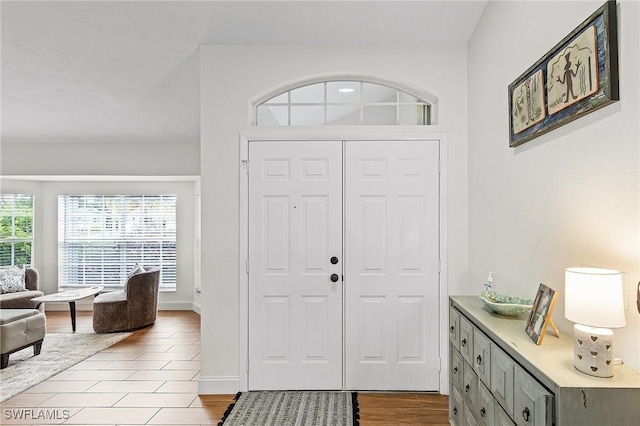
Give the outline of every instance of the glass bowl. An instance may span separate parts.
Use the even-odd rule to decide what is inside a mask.
[[[508,316],[516,316],[528,311],[532,308],[533,303],[532,299],[510,296],[496,292],[492,290],[488,291],[484,290],[478,297],[493,311],[498,314]]]

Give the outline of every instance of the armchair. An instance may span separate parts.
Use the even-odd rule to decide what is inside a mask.
[[[145,271],[134,274],[127,279],[124,290],[100,294],[93,301],[93,328],[96,333],[103,333],[132,330],[144,327],[154,323],[156,319],[158,302],[160,268],[152,267]]]

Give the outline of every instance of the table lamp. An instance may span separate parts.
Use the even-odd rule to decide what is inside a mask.
[[[617,328],[626,326],[624,309],[621,272],[609,269],[582,267],[565,269],[565,317],[569,320],[576,323],[574,327],[574,365],[576,369],[586,374],[598,377],[612,377],[614,364],[613,349],[614,334],[610,328]]]

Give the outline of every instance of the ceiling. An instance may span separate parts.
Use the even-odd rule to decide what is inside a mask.
[[[3,143],[34,142],[199,142],[200,127],[199,46],[207,44],[370,44],[393,43],[466,43],[470,39],[487,1],[229,1],[2,1],[0,5],[1,23],[1,135]]]

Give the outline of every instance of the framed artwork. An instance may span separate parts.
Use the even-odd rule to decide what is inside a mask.
[[[545,336],[547,327],[551,326],[558,337],[560,335],[551,318],[555,304],[557,299],[557,295],[556,291],[541,283],[537,292],[525,329],[526,332],[537,345],[541,344]]]
[[[615,0],[609,0],[526,71],[508,86],[510,148],[517,146],[609,104],[619,100],[618,73],[617,19]]]

